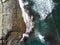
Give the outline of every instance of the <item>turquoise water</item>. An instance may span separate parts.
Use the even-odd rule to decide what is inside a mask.
[[[29,41],[26,45],[45,45],[40,42],[40,41],[33,39]]]
[[[58,3],[58,5],[54,8],[56,9],[52,9],[54,10],[50,13],[52,14],[48,14],[51,16],[47,16],[47,18],[43,21],[41,21],[39,20],[40,16],[38,12],[33,10],[32,8],[32,13],[33,11],[35,18],[35,22],[34,20],[35,24],[35,31],[34,35],[36,33],[36,31],[42,34],[45,38],[44,37],[45,41],[45,42],[42,43],[36,36],[38,35],[35,35],[32,37],[32,39],[30,39],[27,43],[26,41],[25,45],[60,45],[59,42],[60,44],[60,1],[58,0],[52,0],[56,3]],[[32,0],[30,0],[29,4],[30,2],[30,5],[31,9],[34,4],[34,0],[32,3]],[[40,10],[40,8],[37,9]],[[39,6],[38,5],[38,7],[39,7]],[[35,39],[35,37],[36,37],[36,38]]]
[[[36,16],[36,27],[34,28],[37,30],[41,33],[42,31],[46,31],[47,33],[44,33],[48,35],[52,35],[53,36],[53,38],[56,38],[56,45],[60,45],[59,43],[60,43],[60,1],[58,0],[53,1],[59,5],[55,7],[55,9],[52,11],[52,13],[51,13],[52,15],[51,15],[52,17],[49,16],[46,19],[47,19],[41,22],[41,21],[39,21],[39,19],[40,17],[39,17],[39,14],[37,13],[37,16],[35,12],[35,16]],[[41,41],[32,39],[26,45],[55,45],[55,44],[52,43],[52,42],[49,42],[47,41],[45,44],[41,43]],[[34,2],[30,4],[33,5]],[[54,40],[54,39],[51,39]],[[51,32],[53,32],[51,33]],[[52,33],[54,33],[52,34]],[[50,33],[50,34],[49,33]],[[54,35],[54,36],[53,35]],[[49,44],[48,44],[49,43]]]

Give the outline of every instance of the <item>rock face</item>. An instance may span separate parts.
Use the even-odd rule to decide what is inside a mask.
[[[21,11],[17,0],[16,1],[15,0],[7,0],[6,2],[3,2],[3,5],[2,6],[3,6],[3,15],[2,15],[2,23],[3,25],[2,25],[2,30],[3,30],[3,40],[5,41],[2,43],[7,42],[7,44],[6,45],[9,45],[9,44],[11,45],[12,40],[16,39],[17,40],[20,39],[20,37],[21,37],[22,33],[24,33],[25,32],[25,28],[27,28],[25,27],[25,24],[23,20],[22,15],[21,15]],[[17,37],[17,38],[16,37]],[[11,41],[11,42],[10,41]],[[10,42],[10,43],[9,42]]]

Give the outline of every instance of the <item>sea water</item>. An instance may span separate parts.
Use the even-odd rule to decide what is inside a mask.
[[[56,44],[56,45],[60,45],[58,44],[59,42],[58,40],[59,40],[59,35],[58,35],[60,31],[59,31],[60,28],[59,28],[60,26],[59,25],[60,24],[59,21],[60,21],[60,18],[59,17],[60,17],[60,13],[59,12],[60,10],[59,10],[59,6],[57,7],[58,9],[57,10],[55,6],[60,4],[58,3],[59,1],[57,1],[57,3],[54,0],[29,0],[30,7],[32,8],[32,12],[34,10],[35,13],[34,14],[36,16],[36,20],[34,21],[35,22],[35,33],[34,33],[34,37],[31,38],[27,43],[25,43],[25,45],[55,45]],[[49,41],[48,39],[50,39]],[[58,30],[58,31],[55,31]],[[51,41],[54,40],[54,41]],[[56,42],[53,42],[56,41]],[[58,11],[56,12],[56,11]],[[58,16],[56,17],[56,16]],[[58,25],[56,26],[56,25]],[[49,37],[49,36],[51,36]],[[53,38],[51,39],[51,38]],[[56,9],[56,10],[55,9]],[[57,18],[58,17],[58,18]],[[58,33],[57,32],[58,32]]]

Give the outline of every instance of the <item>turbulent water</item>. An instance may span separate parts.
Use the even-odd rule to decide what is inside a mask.
[[[32,0],[30,1],[34,2],[34,6],[33,7],[34,11],[38,12],[40,16],[40,20],[44,20],[47,16],[50,12],[51,13],[54,8],[54,2],[51,0]]]
[[[35,3],[34,4],[32,7],[33,10],[39,13],[40,17],[39,20],[41,20],[41,21],[45,19],[49,13],[51,13],[54,7],[54,2],[51,0],[29,0]],[[22,14],[24,21],[26,25],[26,30],[25,34],[23,34],[23,37],[26,36],[28,37],[30,35],[26,34],[27,33],[29,33],[32,29],[34,26],[32,21],[33,17],[32,16],[30,17],[29,15],[25,10],[24,6],[26,6],[30,3],[27,1],[23,2],[23,0],[19,0],[19,4],[22,11]],[[38,36],[42,42],[43,39],[41,38],[45,37],[40,34],[38,34]],[[28,9],[27,8],[27,10],[28,10]]]
[[[19,4],[21,8],[22,14],[22,16],[26,25],[26,32],[23,34],[23,38],[20,40],[22,41],[25,36],[28,37],[30,36],[26,33],[30,33],[31,29],[32,31],[33,25],[33,21],[32,23],[33,16],[29,17],[29,14],[25,11],[24,6],[29,4],[27,3],[29,2],[24,2],[24,4],[22,0],[19,0]]]
[[[17,45],[23,45],[21,43],[22,41],[24,45],[58,45],[59,42],[60,44],[59,40],[60,41],[59,37],[60,39],[59,35],[60,37],[59,33],[60,35],[60,30],[59,32],[60,28],[60,25],[59,27],[60,21],[60,11],[59,13],[60,9],[59,11],[60,7],[59,6],[60,4],[58,0],[56,1],[57,0],[53,1],[55,0],[18,0],[19,4],[20,7],[22,12],[22,16],[26,26],[26,27],[25,31],[26,30],[22,35],[22,36],[19,42],[16,40],[17,41],[13,41],[14,45],[16,44]],[[8,10],[9,10],[11,10],[7,8],[7,7],[11,7],[12,9],[12,6],[8,6],[11,4],[9,2],[7,5],[4,3],[4,6],[6,5],[6,8],[5,6],[4,8],[8,9],[6,10],[8,11],[5,11],[5,9],[2,11],[6,12],[4,14],[3,17],[4,18],[3,25],[4,25],[3,28],[5,29],[3,29],[5,33],[4,34],[6,35],[8,31],[7,30],[9,30],[9,32],[12,28],[12,23],[11,25],[12,21],[12,17],[11,19],[12,15],[10,15],[4,16],[5,14],[6,13],[7,13],[10,14],[13,12],[9,11]],[[9,43],[8,41],[8,45],[11,45],[12,40],[11,39]],[[5,2],[5,0],[1,0],[3,1],[1,2]],[[58,3],[55,3],[55,1],[57,2],[58,1]],[[33,34],[30,33],[33,32]],[[25,38],[26,36],[27,38],[26,39]],[[13,0],[12,3],[14,2]],[[58,4],[57,6],[55,5]],[[25,41],[24,42],[24,38],[25,40]],[[11,13],[9,13],[10,12],[11,12]],[[5,23],[6,22],[8,23]],[[6,30],[6,33],[5,31]]]

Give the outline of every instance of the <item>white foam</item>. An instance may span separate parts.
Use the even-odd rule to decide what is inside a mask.
[[[2,0],[2,2],[5,2],[5,0]]]
[[[23,34],[22,39],[19,41],[23,41],[24,37],[29,37],[29,35],[24,33]]]
[[[45,43],[44,37],[45,36],[41,35],[42,34],[37,31],[35,31],[35,38],[36,36],[38,40],[39,39],[42,43]]]
[[[54,7],[54,4],[52,0],[31,0],[35,2],[34,6],[33,4],[33,9],[39,13],[40,15],[40,20],[44,20],[47,16],[50,12],[51,13]],[[26,5],[28,5],[28,2],[24,2],[23,4],[22,0],[18,0],[19,2],[20,7],[22,12],[22,16],[26,25],[26,31],[23,35],[22,41],[24,37],[24,36],[29,35],[26,33],[30,33],[31,30],[32,32],[32,29],[34,26],[31,18],[25,10],[24,7]],[[43,40],[44,37],[43,36],[39,34],[38,37],[41,39],[39,40]],[[33,16],[32,15],[32,17],[33,17]],[[25,34],[27,35],[24,35]]]
[[[45,42],[44,38],[45,37],[40,34],[38,34],[38,37],[42,43]]]
[[[23,40],[24,36],[25,36],[29,35],[26,33],[30,33],[32,31],[33,25],[32,18],[30,18],[30,17],[26,11],[25,12],[24,6],[29,4],[27,3],[29,2],[23,3],[22,0],[19,0],[19,4],[22,12],[22,16],[26,25],[26,31],[23,35],[22,39],[20,40]]]
[[[31,0],[36,3],[34,4],[33,9],[40,14],[40,20],[44,20],[47,16],[50,12],[51,13],[54,7],[54,3],[53,0]]]
[[[25,2],[24,5],[28,5],[28,2]]]

